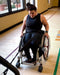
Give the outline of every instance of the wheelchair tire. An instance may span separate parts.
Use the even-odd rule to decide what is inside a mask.
[[[49,37],[48,39],[45,35],[44,37],[43,46],[44,55],[43,53],[44,60],[47,60],[48,59],[49,51]]]
[[[1,64],[6,67],[8,68],[3,72],[3,74],[1,75],[7,75],[7,72],[9,68],[14,74],[15,75],[20,75],[19,71],[10,63],[2,57],[0,55],[0,64]]]

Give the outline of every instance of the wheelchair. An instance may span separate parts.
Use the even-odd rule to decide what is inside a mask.
[[[31,62],[35,65],[37,64],[37,61],[39,61],[39,65],[38,70],[40,72],[42,72],[43,68],[43,67],[42,63],[43,65],[42,60],[42,55],[45,61],[48,59],[49,53],[49,38],[48,38],[45,36],[44,35],[45,31],[41,31],[43,32],[42,35],[43,33],[41,43],[39,45],[37,49],[38,49],[37,52],[39,55],[39,51],[40,47],[43,53],[40,57],[37,58],[35,63]],[[22,48],[23,48],[23,45],[24,35],[21,39],[19,46],[19,51],[20,49],[21,51],[18,52],[20,52],[20,56],[19,54],[17,62],[16,65],[16,67],[19,68],[21,64],[24,64],[24,62],[22,58],[25,57],[26,57],[26,56],[23,49],[22,50],[21,49]],[[30,40],[29,41],[26,45],[25,48],[28,44],[29,46],[29,44],[34,38]],[[24,34],[26,34],[25,32]]]

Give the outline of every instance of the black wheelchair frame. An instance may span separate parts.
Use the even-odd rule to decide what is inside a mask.
[[[44,52],[43,56],[44,60],[47,60],[49,55],[49,38],[47,38],[47,37],[43,35],[42,38],[41,43],[38,48],[38,49],[41,48],[42,48],[43,53]],[[23,65],[22,57],[25,57],[27,55],[23,54],[23,51],[25,50],[20,51],[22,47],[22,42],[24,37],[24,35],[21,39],[19,47],[20,56],[19,54],[17,62],[16,65],[16,67],[19,68],[22,63]],[[42,57],[38,57],[40,58],[38,59],[39,61],[39,65],[40,63],[38,70],[40,72],[42,72],[43,68],[42,63]],[[30,44],[30,42],[35,38],[31,38],[28,42],[28,43],[25,47],[29,44]],[[36,65],[36,63],[32,63],[35,65]],[[38,52],[39,52],[39,51],[38,50]]]

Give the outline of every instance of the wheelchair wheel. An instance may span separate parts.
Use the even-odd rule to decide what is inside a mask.
[[[22,52],[21,50],[23,46],[21,45],[23,45],[22,41],[23,43],[23,38],[22,36],[20,42],[19,47],[19,51],[17,52],[21,52],[20,51]],[[18,56],[18,61],[17,59],[16,67],[19,68],[21,63],[20,62],[20,58],[23,56]]]
[[[18,56],[18,62],[17,60],[16,67],[19,68],[20,66],[20,58]]]
[[[43,68],[42,64],[41,63],[38,69],[39,72],[42,72]]]
[[[16,64],[17,69],[18,68],[20,67],[20,63],[18,61]]]
[[[42,49],[44,52],[43,56],[46,61],[48,59],[49,49],[49,38],[48,38],[45,36],[44,35],[43,47]]]

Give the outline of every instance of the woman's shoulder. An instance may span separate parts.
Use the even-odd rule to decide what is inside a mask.
[[[24,18],[24,20],[26,20],[28,15],[27,14]]]
[[[40,14],[40,19],[42,23],[44,16],[43,14]]]
[[[43,15],[44,14],[38,13],[38,15],[42,17]]]
[[[44,15],[42,13],[40,16],[41,22],[47,21],[46,20],[46,19]]]
[[[37,17],[38,16],[41,18],[43,15],[39,13],[38,13]]]

